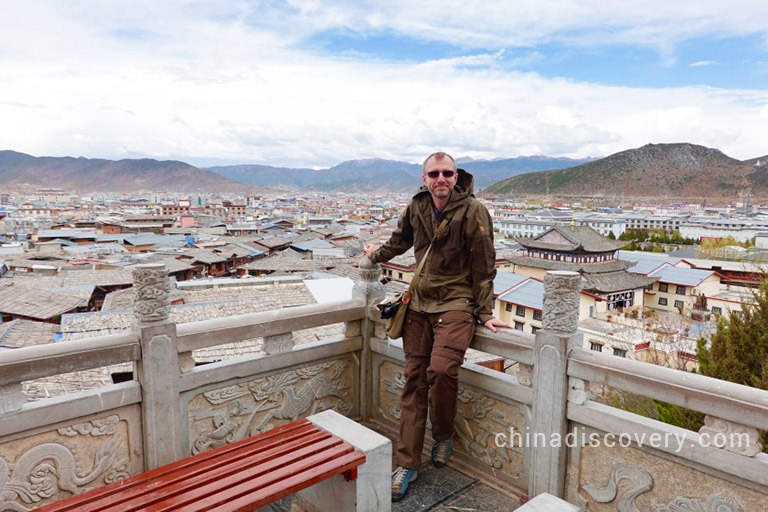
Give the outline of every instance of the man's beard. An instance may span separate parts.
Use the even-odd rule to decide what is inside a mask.
[[[451,191],[450,187],[444,186],[446,187],[433,187],[430,191],[433,196],[442,198],[443,197],[449,197],[451,193]]]

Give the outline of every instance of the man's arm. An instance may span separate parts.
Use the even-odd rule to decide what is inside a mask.
[[[378,263],[388,261],[396,256],[404,253],[413,246],[413,229],[410,220],[410,211],[413,203],[410,203],[399,219],[397,227],[385,244],[380,247],[374,244],[367,244],[363,247],[363,251],[373,262]]]
[[[482,324],[493,332],[497,332],[496,327],[514,328],[512,326],[494,317],[492,313],[493,309],[493,281],[496,275],[495,258],[495,251],[493,245],[493,231],[492,220],[487,210],[482,204],[478,204],[468,219],[468,230],[471,237],[471,270],[473,286],[473,298],[477,305],[474,314]]]

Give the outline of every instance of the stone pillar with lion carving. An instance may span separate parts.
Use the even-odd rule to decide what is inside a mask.
[[[140,337],[142,357],[138,364],[138,379],[142,387],[142,416],[145,471],[182,458],[182,437],[179,403],[179,359],[176,342],[176,325],[169,320],[171,283],[168,276],[168,271],[164,264],[140,264],[133,270],[134,308],[136,319],[136,329]]]

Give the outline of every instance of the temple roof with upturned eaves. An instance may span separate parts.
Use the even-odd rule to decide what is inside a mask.
[[[613,293],[621,291],[637,290],[644,288],[658,280],[658,278],[643,276],[622,271],[593,274],[586,274],[582,276],[581,289],[598,293]]]
[[[579,226],[554,226],[548,231],[532,239],[522,238],[515,238],[515,240],[527,249],[535,249],[549,251],[579,253],[603,253],[616,251],[624,247],[628,242],[608,239],[587,225]]]
[[[517,265],[526,266],[548,270],[558,270],[578,272],[584,274],[593,274],[625,270],[633,266],[633,262],[618,259],[596,262],[582,262],[566,261],[525,256],[513,256],[507,258],[508,261]]]

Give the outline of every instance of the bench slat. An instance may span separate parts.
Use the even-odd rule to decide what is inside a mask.
[[[280,468],[258,478],[246,478],[237,485],[228,485],[224,488],[214,489],[211,495],[180,507],[149,509],[153,512],[196,512],[211,511],[213,507],[218,507],[222,510],[239,510],[234,507],[234,503],[238,502],[248,510],[255,510],[293,492],[292,488],[299,490],[327,478],[332,474],[339,474],[355,466],[355,462],[365,460],[364,454],[354,452],[354,447],[345,442],[329,450],[301,459],[290,465]],[[293,485],[284,485],[292,478]],[[302,486],[304,480],[313,482]]]
[[[275,464],[257,464],[251,467],[242,467],[235,468],[236,472],[223,478],[217,478],[206,484],[192,487],[185,486],[180,488],[178,492],[168,493],[161,497],[163,501],[157,501],[146,510],[156,512],[171,510],[208,510],[209,506],[219,504],[221,499],[228,500],[232,496],[238,496],[244,493],[259,489],[273,482],[274,475],[282,469],[286,469],[292,473],[297,473],[305,469],[330,460],[350,450],[347,446],[342,446],[342,442],[338,437],[322,441],[322,446],[313,446],[314,452],[308,455],[304,453],[294,453],[285,455],[275,460]]]
[[[226,464],[226,458],[233,453],[242,453],[252,449],[257,452],[285,444],[297,438],[309,435],[314,432],[323,432],[307,420],[303,419],[293,423],[275,428],[263,433],[189,457],[180,460],[139,474],[118,482],[92,490],[86,493],[68,498],[37,509],[41,512],[82,512],[84,504],[90,504],[89,510],[96,511],[101,509],[96,502],[101,503],[102,498],[109,498],[104,504],[115,504],[117,499],[114,495],[129,493],[129,489],[145,486],[153,488],[157,486],[156,481],[164,476],[175,473],[182,474],[188,470],[196,471],[196,465],[205,468],[207,464]]]
[[[329,474],[335,476],[358,467],[365,461],[365,454],[355,451],[337,459],[315,467],[300,475],[294,475],[274,484],[252,494],[246,495],[212,509],[207,512],[251,512],[327,479]]]
[[[263,464],[258,456],[245,460],[240,463],[210,472],[200,477],[196,477],[183,482],[160,487],[151,495],[147,510],[157,511],[166,510],[176,510],[177,507],[190,501],[196,501],[221,491],[235,488],[248,482],[260,486],[262,479],[284,466],[313,459],[300,451],[288,453]],[[310,453],[314,453],[313,457],[329,458],[335,449],[343,442],[339,438],[331,437],[308,446]],[[117,507],[109,511],[126,512],[136,509]]]
[[[108,499],[103,499],[100,503],[91,505],[93,512],[104,510],[117,512],[134,510],[138,507],[162,500],[168,495],[188,492],[190,489],[217,481],[229,475],[237,473],[248,467],[262,467],[263,471],[267,471],[285,457],[297,457],[290,454],[306,447],[315,447],[315,452],[327,445],[339,444],[340,440],[335,440],[329,433],[319,430],[306,432],[299,438],[272,446],[268,450],[249,452],[246,447],[242,453],[234,452],[227,453],[225,457],[220,457],[168,474],[162,475],[141,485]]]
[[[155,512],[252,511],[333,476],[344,473],[348,475],[365,461],[365,455],[349,444],[314,425],[307,420],[302,420],[148,471],[121,481],[37,509],[41,512]]]

